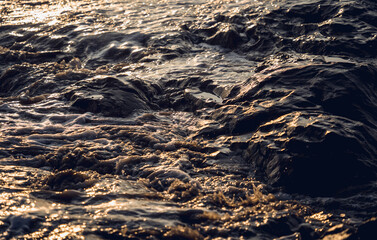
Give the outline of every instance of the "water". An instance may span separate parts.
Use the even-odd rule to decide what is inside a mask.
[[[0,12],[0,190],[0,233],[4,239],[372,239],[376,232],[377,115],[376,52],[377,5],[372,1],[281,0],[271,1],[185,1],[115,1],[21,1],[1,1]]]

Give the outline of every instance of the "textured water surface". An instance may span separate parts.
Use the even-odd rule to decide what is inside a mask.
[[[377,188],[377,5],[374,1],[336,0],[217,1],[129,0],[6,1],[0,4],[0,235],[2,239],[372,239],[376,232]]]

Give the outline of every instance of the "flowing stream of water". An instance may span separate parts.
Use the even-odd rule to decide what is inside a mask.
[[[377,189],[377,4],[370,0],[252,0],[159,0],[68,0],[62,1],[40,0],[2,0],[0,7],[0,239],[318,239],[373,239],[376,233]]]

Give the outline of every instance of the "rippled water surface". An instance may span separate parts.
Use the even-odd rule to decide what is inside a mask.
[[[159,1],[121,0],[5,1],[0,6],[0,235],[2,239],[371,239],[376,235],[377,187],[377,4],[370,0],[299,0],[208,1],[172,0]]]

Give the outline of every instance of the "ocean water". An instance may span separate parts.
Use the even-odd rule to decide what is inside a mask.
[[[374,239],[377,232],[377,5],[373,0],[222,0],[96,0],[45,0],[2,0],[0,7],[0,239],[281,239]]]

